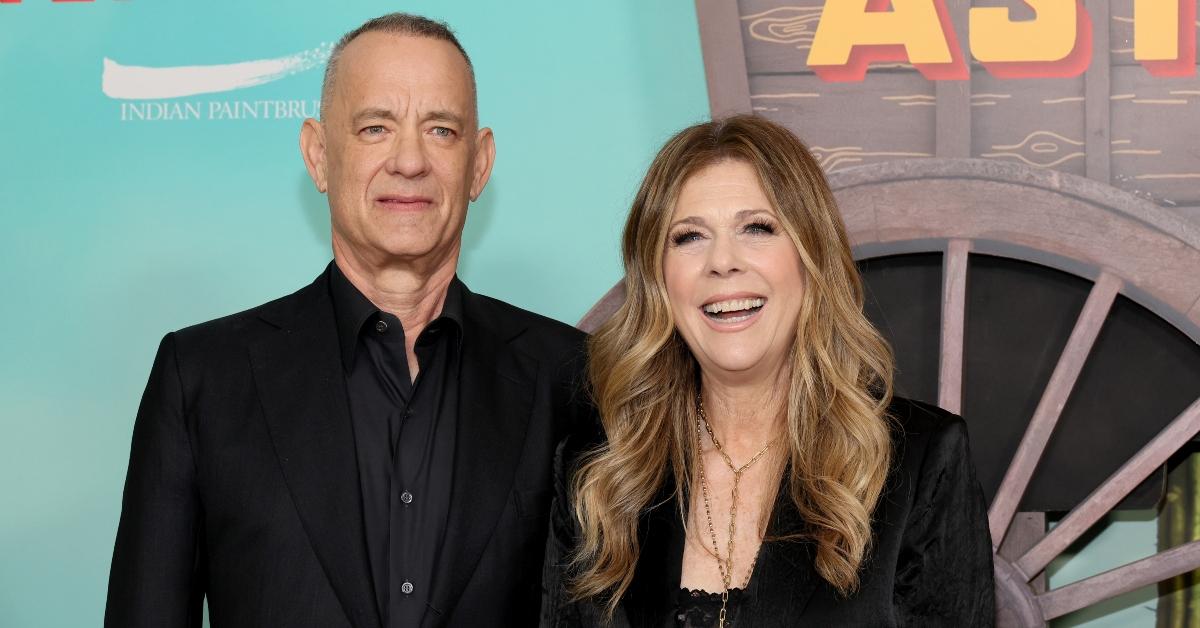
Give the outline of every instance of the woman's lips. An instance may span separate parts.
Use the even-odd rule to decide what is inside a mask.
[[[703,318],[713,329],[724,332],[739,331],[753,324],[761,315],[767,300],[762,297],[751,297],[743,296],[738,298],[713,301],[700,308]]]

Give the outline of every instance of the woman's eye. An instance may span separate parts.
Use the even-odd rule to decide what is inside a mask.
[[[696,231],[683,231],[685,232],[680,232],[671,236],[671,242],[676,246],[699,240],[702,237],[700,233]]]
[[[745,231],[754,234],[764,234],[769,235],[775,233],[775,227],[769,223],[763,222],[755,222],[745,226]]]

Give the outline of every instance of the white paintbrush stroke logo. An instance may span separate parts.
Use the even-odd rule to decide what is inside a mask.
[[[331,45],[324,43],[315,48],[283,57],[227,64],[166,67],[152,67],[124,65],[106,57],[103,61],[102,90],[108,97],[116,99],[143,100],[175,98],[243,89],[279,80],[323,65],[330,55]]]

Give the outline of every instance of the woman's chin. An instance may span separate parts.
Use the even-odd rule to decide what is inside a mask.
[[[738,354],[713,356],[709,355],[709,360],[699,360],[701,369],[706,375],[715,376],[721,379],[746,380],[754,380],[772,378],[779,369],[777,361],[768,360],[766,355],[759,353],[755,355]]]

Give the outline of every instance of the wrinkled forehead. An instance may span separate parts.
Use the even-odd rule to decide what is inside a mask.
[[[473,73],[466,60],[454,45],[449,42],[428,37],[380,32],[370,32],[362,35],[347,45],[336,66],[332,84],[330,117],[348,118],[360,109],[386,109],[395,111],[398,116],[418,115],[431,110],[448,111],[474,123],[476,119],[476,103]]]
[[[752,164],[742,160],[724,159],[704,166],[687,176],[681,184],[671,212],[671,220],[675,221],[691,216],[703,219],[725,221],[736,220],[743,210],[762,210],[771,214],[775,211],[762,186],[757,171]]]

